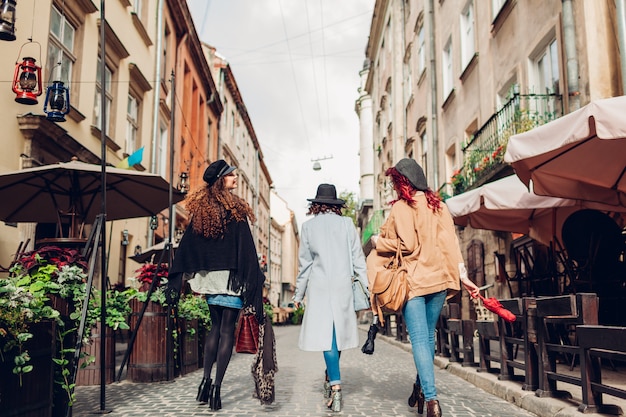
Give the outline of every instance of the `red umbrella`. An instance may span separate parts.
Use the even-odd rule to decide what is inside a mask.
[[[494,313],[506,321],[511,323],[516,321],[516,316],[510,311],[504,308],[500,302],[494,297],[486,298],[479,294],[477,295],[482,301],[485,308]]]

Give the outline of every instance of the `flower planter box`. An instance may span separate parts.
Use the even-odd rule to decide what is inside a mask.
[[[198,348],[199,335],[198,328],[198,319],[190,320],[181,319],[181,345],[179,349],[181,357],[181,375],[185,375],[198,369],[198,359],[199,361]],[[193,329],[192,333],[188,332],[189,329]]]
[[[52,417],[54,367],[52,359],[56,356],[56,324],[51,321],[30,324],[30,331],[34,336],[25,345],[31,357],[30,364],[34,366],[32,372],[23,374],[21,387],[19,376],[12,373],[14,365],[14,356],[4,352],[4,361],[0,360],[0,417]]]
[[[169,376],[174,377],[174,359],[167,360],[166,336],[167,314],[165,308],[158,304],[149,302],[136,336],[130,357],[128,369],[128,378],[134,382],[153,382],[164,381],[168,379],[167,367],[169,362]],[[135,329],[143,303],[134,298],[131,302],[132,312],[130,322],[131,329]]]
[[[90,343],[82,345],[82,350],[86,355],[94,357],[95,361],[89,364],[84,368],[81,367],[87,358],[81,358],[79,362],[79,367],[76,380],[76,385],[80,386],[99,385],[101,382],[101,362],[100,358],[101,350],[101,340],[100,323],[97,323],[95,328],[91,329]],[[109,384],[115,381],[115,335],[113,330],[107,327],[105,338],[105,383]]]

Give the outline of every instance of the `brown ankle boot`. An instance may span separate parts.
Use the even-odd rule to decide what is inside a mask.
[[[440,408],[438,400],[430,400],[426,402],[427,413],[427,417],[441,417],[442,415],[441,408]]]

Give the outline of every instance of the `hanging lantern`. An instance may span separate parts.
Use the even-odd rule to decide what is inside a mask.
[[[178,189],[181,193],[185,194],[189,191],[188,174],[187,172],[181,172],[179,175],[179,182]]]
[[[2,0],[0,7],[0,40],[10,41],[14,41],[16,39],[15,32],[15,12],[16,0]]]
[[[151,216],[149,225],[151,230],[156,230],[158,227],[158,219],[156,215],[152,215],[154,216]]]
[[[22,104],[33,105],[38,104],[37,97],[42,94],[41,73],[41,67],[37,66],[35,58],[29,57],[25,57],[21,63],[16,63],[12,89],[16,96],[15,101]]]
[[[65,87],[63,81],[54,81],[47,89],[43,111],[47,114],[47,120],[55,122],[65,122],[66,120],[64,116],[69,113],[70,106],[69,93],[69,88]],[[48,112],[48,105],[50,109]]]

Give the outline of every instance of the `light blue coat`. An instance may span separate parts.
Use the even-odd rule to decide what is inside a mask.
[[[305,310],[299,340],[299,348],[305,351],[324,351],[331,350],[333,325],[336,333],[338,351],[357,347],[359,343],[356,315],[354,309],[351,279],[352,275],[351,264],[358,279],[367,288],[366,264],[359,237],[351,219],[331,213],[322,213],[303,223],[300,237],[299,258],[299,272],[296,282],[295,301],[302,302],[306,294]]]

